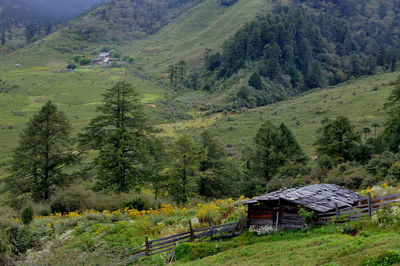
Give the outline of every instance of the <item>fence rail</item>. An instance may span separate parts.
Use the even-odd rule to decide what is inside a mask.
[[[379,198],[371,198],[370,192],[368,194],[368,198],[367,202],[357,206],[354,206],[341,209],[338,208],[337,203],[336,206],[335,211],[325,213],[317,214],[317,224],[324,224],[332,222],[337,218],[341,217],[345,221],[351,221],[360,220],[367,216],[371,217],[374,211],[378,210],[382,208],[391,203],[400,202],[400,193],[381,197]]]
[[[202,241],[208,239],[212,240],[219,239],[230,238],[242,234],[247,220],[242,216],[239,221],[225,224],[207,227],[195,230],[193,229],[190,220],[189,223],[189,231],[153,240],[149,240],[146,236],[144,245],[131,249],[125,250],[121,260],[117,264],[129,263],[136,259],[146,256],[150,256],[161,253],[171,251],[179,244],[187,242],[191,242]],[[361,205],[339,209],[336,203],[335,211],[325,213],[317,214],[317,224],[324,224],[334,222],[335,218],[343,217],[343,221],[351,221],[360,220],[367,216],[371,217],[374,211],[382,208],[391,203],[400,202],[400,193],[373,199],[369,193],[367,203],[362,203]]]
[[[161,253],[171,251],[179,244],[187,242],[193,242],[202,241],[208,239],[212,240],[230,238],[242,234],[245,226],[245,218],[242,216],[238,222],[235,222],[219,225],[207,227],[195,230],[192,227],[191,221],[189,221],[189,231],[153,240],[149,240],[147,236],[145,239],[145,243],[138,247],[130,249],[124,251],[122,258],[117,264],[129,263],[136,259],[146,256],[150,256]]]

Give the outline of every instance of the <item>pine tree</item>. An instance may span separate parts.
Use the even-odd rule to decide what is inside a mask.
[[[165,188],[167,181],[167,176],[162,172],[167,162],[166,161],[167,156],[164,145],[160,139],[154,137],[149,140],[149,155],[146,164],[146,170],[145,174],[146,178],[152,185],[156,202],[159,197]]]
[[[263,86],[262,81],[260,77],[257,73],[253,73],[249,79],[248,84],[258,90],[262,90],[263,88]]]
[[[171,167],[166,169],[169,180],[168,188],[170,195],[174,198],[177,203],[186,203],[188,199],[194,192],[195,178],[199,168],[202,156],[200,147],[195,143],[191,136],[185,133],[177,139],[177,140],[170,151],[171,163]]]
[[[267,121],[267,122],[263,124],[256,134],[254,141],[254,153],[252,159],[252,171],[255,175],[263,178],[264,182],[270,181],[273,176],[277,173],[279,167],[285,159],[284,155],[280,149],[280,145],[281,139],[280,133],[277,127],[273,125],[271,121]]]
[[[376,123],[374,123],[371,125],[374,129],[374,137],[377,137],[377,128],[381,126],[379,124],[375,122]]]
[[[335,120],[328,120],[324,121],[322,127],[318,129],[317,134],[318,134],[317,139],[315,143],[317,153],[319,156],[324,155],[330,156],[337,162],[348,161],[352,161],[356,159],[358,150],[361,143],[361,134],[354,131],[354,126],[350,122],[348,118],[342,116],[338,116]]]
[[[72,141],[70,137],[71,125],[64,114],[51,102],[47,102],[33,117],[28,123],[20,137],[19,145],[14,152],[14,156],[12,161],[11,174],[6,180],[7,190],[11,192],[13,196],[29,193],[33,199],[37,201],[50,199],[56,188],[62,186],[68,182],[68,178],[64,170],[73,164],[77,159],[72,147]]]
[[[281,150],[285,155],[286,160],[292,160],[296,162],[297,163],[304,163],[307,159],[307,158],[297,141],[288,127],[283,123],[281,123],[279,127],[280,137],[280,141],[279,145]]]
[[[227,155],[219,143],[214,139],[209,131],[203,131],[200,136],[200,143],[203,156],[200,162],[199,172],[200,170],[199,178],[197,179],[198,193],[200,196],[216,198],[226,196],[232,191],[232,186],[233,176],[228,176],[226,170],[232,166],[228,166]]]
[[[99,155],[95,161],[95,165],[97,170],[98,188],[103,190],[121,192],[128,191],[132,188],[137,186],[143,182],[143,177],[148,156],[148,144],[147,133],[151,132],[151,128],[147,126],[146,119],[142,105],[139,103],[138,96],[133,87],[130,83],[122,81],[116,84],[104,94],[104,104],[96,109],[100,114],[91,121],[89,125],[80,136],[80,144],[82,149],[91,149],[99,151]]]

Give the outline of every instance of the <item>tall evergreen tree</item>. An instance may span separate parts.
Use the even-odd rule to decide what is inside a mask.
[[[263,178],[265,182],[270,181],[273,176],[277,173],[279,167],[285,159],[283,153],[280,149],[281,136],[279,130],[271,121],[267,121],[267,122],[263,124],[256,134],[254,141],[254,154],[252,160],[252,172],[256,172],[254,174]]]
[[[200,136],[200,143],[203,155],[199,168],[200,174],[197,180],[198,188],[198,195],[210,198],[216,198],[226,196],[232,193],[232,183],[235,177],[229,174],[233,173],[229,171],[229,168],[235,168],[228,164],[227,155],[222,146],[214,139],[209,131],[203,131]]]
[[[195,178],[198,172],[202,155],[200,147],[195,143],[191,136],[185,133],[177,139],[170,152],[172,162],[170,167],[166,169],[169,180],[168,189],[171,195],[177,203],[186,203],[189,197],[194,194]]]
[[[398,152],[400,149],[400,120],[400,78],[399,76],[395,83],[394,88],[391,93],[387,102],[385,105],[386,109],[388,110],[389,116],[385,124],[385,128],[383,134],[383,138],[387,145],[390,151],[394,152]]]
[[[104,94],[104,104],[96,109],[100,114],[91,121],[89,125],[80,136],[80,144],[83,149],[91,149],[96,150],[100,153],[95,161],[95,165],[97,170],[98,188],[103,190],[121,192],[127,191],[143,182],[143,176],[148,155],[148,140],[146,134],[150,132],[151,128],[147,125],[145,116],[142,105],[139,103],[138,96],[133,87],[130,83],[122,81],[116,84]]]
[[[72,146],[73,143],[70,137],[71,129],[71,125],[64,114],[51,102],[47,102],[33,117],[28,123],[20,137],[19,145],[14,152],[14,156],[12,161],[11,174],[5,181],[8,190],[14,196],[16,196],[28,193],[35,201],[45,200],[49,200],[56,188],[62,186],[68,182],[68,177],[64,170],[76,162],[77,157],[74,153]]]
[[[295,176],[304,169],[302,169],[307,160],[307,158],[298,144],[290,130],[282,123],[278,128],[270,121],[268,121],[261,126],[254,139],[254,144],[252,149],[248,150],[245,154],[245,168],[247,173],[247,179],[244,185],[245,189],[244,193],[249,196],[251,196],[256,192],[260,193],[272,179],[277,177],[278,172],[280,177],[284,178],[293,175]],[[280,173],[283,169],[286,173],[284,174]]]
[[[361,143],[361,134],[355,131],[354,127],[351,123],[348,118],[342,116],[338,116],[335,120],[329,120],[324,121],[322,127],[318,129],[317,133],[318,135],[314,145],[316,146],[316,150],[318,155],[326,155],[331,157],[337,162],[348,161],[352,161],[357,158],[357,154],[359,150],[359,146]]]
[[[251,86],[258,90],[262,90],[263,88],[263,86],[262,81],[260,77],[257,73],[253,73],[250,77],[248,83]]]

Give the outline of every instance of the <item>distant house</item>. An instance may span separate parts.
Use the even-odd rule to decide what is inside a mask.
[[[308,186],[284,189],[259,196],[244,202],[242,204],[248,205],[248,226],[261,226],[268,225],[288,229],[292,229],[301,228],[305,223],[303,219],[298,215],[300,209],[304,209],[315,212],[317,214],[329,212],[335,210],[337,205],[338,210],[348,207],[357,206],[367,199],[360,195],[345,188],[332,184],[317,184]]]
[[[107,58],[110,58],[110,53],[102,53],[100,54],[99,54],[98,58],[104,60]]]
[[[119,58],[111,58],[109,53],[102,53],[98,55],[98,57],[92,60],[92,64],[95,65],[100,65],[111,64],[112,62],[119,61]]]

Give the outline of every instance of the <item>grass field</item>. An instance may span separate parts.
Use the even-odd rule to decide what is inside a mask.
[[[331,232],[329,233],[324,233],[322,228],[321,232],[316,231],[309,233],[293,233],[293,236],[289,233],[280,237],[275,236],[263,237],[259,238],[260,243],[246,245],[231,249],[206,258],[185,263],[184,265],[358,265],[369,257],[373,258],[386,253],[391,250],[396,251],[400,250],[400,234],[393,232],[385,232],[368,230],[362,234],[355,236]]]
[[[0,152],[3,158],[9,156],[12,150],[16,145],[18,137],[25,124],[34,112],[38,111],[45,102],[50,100],[57,104],[60,109],[64,112],[73,124],[74,133],[79,132],[94,117],[96,108],[102,102],[102,94],[116,82],[123,79],[130,80],[135,86],[140,95],[142,103],[152,103],[157,100],[164,97],[164,91],[155,85],[133,76],[128,76],[123,68],[106,68],[87,69],[79,70],[74,73],[55,73],[60,67],[54,67],[44,66],[42,67],[31,67],[15,68],[11,70],[3,71],[0,70],[0,76],[12,84],[16,84],[20,87],[7,93],[0,93]],[[148,108],[149,112],[153,108]]]

